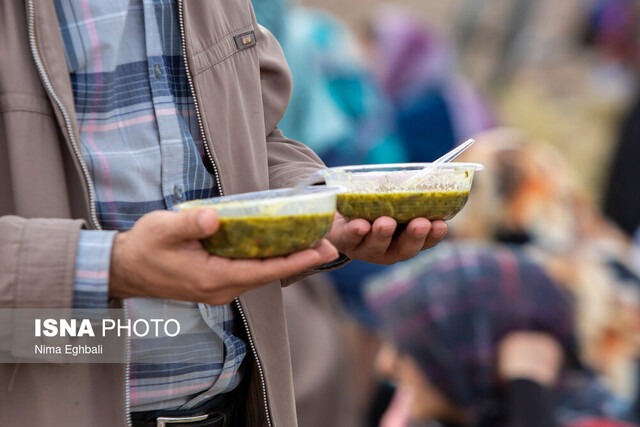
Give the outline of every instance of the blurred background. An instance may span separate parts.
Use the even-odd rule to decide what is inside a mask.
[[[389,268],[354,262],[345,268],[285,290],[300,426],[364,426],[483,425],[495,427],[517,425],[519,388],[513,381],[524,378],[540,386],[524,400],[541,404],[538,413],[555,414],[527,426],[591,426],[638,425],[640,338],[640,231],[640,99],[638,90],[640,58],[640,0],[394,0],[252,0],[259,21],[278,37],[293,73],[294,89],[289,110],[279,125],[288,136],[310,145],[328,165],[431,161],[469,137],[479,140],[463,160],[484,163],[488,170],[478,173],[468,206],[449,225],[448,242],[403,265]],[[464,310],[442,308],[469,299],[485,303],[468,304]],[[485,296],[515,309],[501,313]],[[419,325],[408,333],[407,318]],[[464,372],[447,377],[433,372]],[[513,375],[514,360],[523,362]],[[546,375],[536,371],[539,365],[546,366]],[[489,294],[477,296],[478,285]],[[463,325],[484,325],[470,330]]]
[[[606,177],[616,141],[619,123],[635,97],[639,47],[637,43],[638,3],[633,1],[565,0],[561,2],[550,0],[452,0],[445,2],[434,0],[398,0],[390,4],[404,9],[450,49],[453,70],[460,73],[489,104],[498,124],[520,128],[555,145],[565,154],[583,182],[598,200],[602,199]],[[389,4],[378,0],[303,0],[295,4],[324,11],[340,20],[358,37],[366,36],[372,22],[382,13],[380,7]]]

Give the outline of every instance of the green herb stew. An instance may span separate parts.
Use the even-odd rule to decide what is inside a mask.
[[[328,233],[333,219],[333,213],[315,214],[267,217],[220,218],[220,229],[213,235],[201,241],[208,252],[214,255],[232,258],[265,258],[285,255],[311,247],[320,239]]]
[[[452,218],[464,207],[469,195],[469,191],[437,191],[433,192],[405,192],[383,193],[346,193],[338,195],[337,206],[338,211],[347,218],[362,218],[372,222],[382,216],[388,216],[394,218],[399,223],[406,223],[417,217],[423,217],[433,220],[440,219],[447,220]]]

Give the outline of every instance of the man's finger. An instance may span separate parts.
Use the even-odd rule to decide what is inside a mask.
[[[390,250],[395,253],[395,258],[399,260],[406,260],[415,256],[422,249],[425,242],[429,235],[432,228],[431,222],[424,218],[416,218],[409,223],[404,231],[399,235],[397,239],[393,244]]]
[[[426,239],[422,249],[427,249],[431,248],[435,246],[444,238],[446,234],[448,229],[447,224],[443,221],[439,220],[437,221],[432,221],[431,226],[431,230],[429,234]]]
[[[218,230],[219,224],[217,213],[212,209],[194,209],[175,213],[171,212],[163,212],[155,214],[154,218],[156,222],[154,229],[167,241],[176,242],[200,239],[207,237],[213,234]]]
[[[337,216],[333,224],[329,237],[332,243],[343,252],[347,252],[355,248],[360,245],[365,237],[371,229],[371,224],[367,221],[363,219],[356,219],[349,221],[340,216]]]
[[[320,258],[317,262],[317,264],[312,266],[311,268],[319,267],[330,262],[334,261],[339,258],[339,252],[336,247],[332,244],[326,239],[322,239],[314,248],[320,255]]]
[[[372,258],[384,255],[387,251],[392,241],[397,224],[395,220],[389,217],[380,217],[374,221],[371,231],[360,245],[359,249],[365,258],[363,259]]]
[[[233,276],[233,281],[239,284],[246,283],[260,285],[294,276],[310,268],[314,268],[337,259],[339,255],[337,249],[327,241],[323,239],[318,248],[307,249],[284,257],[279,257],[263,260],[235,260],[231,262],[232,266],[232,270],[237,273]]]

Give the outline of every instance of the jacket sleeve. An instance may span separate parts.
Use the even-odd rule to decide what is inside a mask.
[[[292,85],[291,74],[280,45],[272,34],[264,27],[258,25],[258,33],[261,77],[268,158],[270,186],[274,188],[291,187],[317,170],[326,167],[321,159],[307,146],[299,142],[287,138],[277,126],[286,111],[291,95]],[[351,260],[342,254],[338,260],[315,269],[306,271],[297,276],[282,280],[282,285],[286,286],[311,275],[336,269],[341,267]]]
[[[73,303],[76,255],[80,231],[83,226],[83,220],[51,219],[27,219],[15,216],[1,216],[0,221],[0,308],[71,308]]]
[[[0,308],[2,321],[0,325],[0,349],[5,361],[22,360],[68,361],[68,358],[53,359],[48,355],[41,356],[34,352],[34,345],[44,344],[38,336],[33,335],[32,310],[1,310],[6,309],[34,309],[45,316],[54,312],[46,309],[57,309],[61,316],[67,316],[72,312],[67,309],[107,307],[108,273],[110,250],[114,232],[93,231],[82,230],[85,221],[64,219],[27,219],[16,216],[0,216]],[[56,345],[77,344],[73,337],[57,339]]]
[[[307,146],[299,142],[286,138],[277,126],[284,115],[290,100],[292,87],[292,77],[282,49],[273,35],[266,29],[259,25],[257,33],[262,91],[268,158],[270,184],[272,188],[290,187],[316,170],[325,167],[321,159]]]

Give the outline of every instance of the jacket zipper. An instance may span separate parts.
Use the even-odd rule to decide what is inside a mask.
[[[267,424],[270,427],[272,426],[268,403],[267,398],[266,389],[266,385],[262,365],[260,360],[258,357],[254,342],[251,333],[249,329],[248,324],[245,313],[239,300],[239,297],[234,300],[236,304],[242,319],[243,324],[246,331],[250,347],[255,360],[259,375],[261,384],[261,390],[263,398],[263,402],[264,408]]]
[[[85,184],[89,194],[90,218],[92,224],[96,230],[102,230],[97,214],[95,199],[95,189],[85,161],[72,128],[71,120],[67,111],[54,89],[49,77],[45,69],[36,43],[35,20],[35,11],[33,0],[28,0],[27,4],[28,10],[28,35],[31,52],[39,74],[47,91],[58,107],[63,115],[66,131],[71,143],[75,157],[80,165]],[[126,343],[125,385],[125,410],[127,426],[131,427],[129,386],[130,362],[130,342],[128,337]],[[125,318],[128,317],[125,305]]]
[[[93,226],[98,230],[102,229],[98,219],[95,201],[95,192],[92,180],[73,131],[73,129],[69,115],[61,101],[54,90],[48,75],[45,70],[42,61],[36,42],[35,25],[35,13],[33,0],[28,0],[28,33],[31,52],[39,74],[47,91],[59,108],[63,116],[67,133],[72,145],[75,156],[81,167],[82,173],[89,195],[90,219]]]
[[[131,413],[130,408],[130,366],[131,346],[130,337],[127,333],[125,343],[125,352],[126,356],[125,367],[125,417],[126,423],[128,427],[132,427]],[[128,322],[129,320],[128,309],[127,311],[126,301],[123,301],[122,304],[124,315],[125,321]]]
[[[183,7],[183,0],[178,0],[178,14],[182,45],[182,51],[185,67],[185,71],[193,100],[199,127],[205,150],[208,157],[214,170],[217,187],[220,196],[224,195],[221,185],[217,166],[214,160],[207,142],[198,102],[187,58],[187,52],[184,22]],[[242,319],[243,325],[246,331],[249,343],[259,374],[265,415],[268,427],[272,426],[269,408],[266,391],[266,384],[262,365],[257,353],[252,335],[248,325],[247,319],[239,298],[235,298],[235,302]]]

